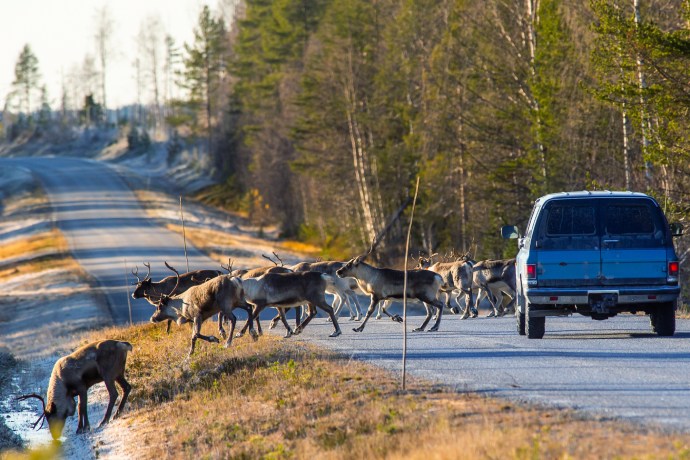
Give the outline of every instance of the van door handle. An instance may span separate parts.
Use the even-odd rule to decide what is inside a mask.
[[[617,243],[621,240],[613,239],[609,239],[607,240],[603,240],[604,243]]]

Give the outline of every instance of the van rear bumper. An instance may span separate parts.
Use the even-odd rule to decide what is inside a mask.
[[[618,305],[660,303],[676,301],[680,293],[680,286],[634,286],[624,287],[608,286],[600,288],[591,287],[579,289],[567,288],[529,288],[526,293],[529,302],[533,304],[556,305],[588,305],[590,294],[606,294],[613,293],[617,294]]]

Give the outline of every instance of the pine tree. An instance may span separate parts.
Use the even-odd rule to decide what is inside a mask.
[[[26,115],[31,116],[33,109],[32,103],[33,97],[40,89],[40,83],[39,85],[40,76],[37,57],[36,57],[27,43],[22,50],[15,66],[15,78],[12,84],[15,93],[19,100],[20,108]]]

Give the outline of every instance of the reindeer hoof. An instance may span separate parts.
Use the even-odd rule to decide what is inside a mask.
[[[391,320],[396,322],[401,323],[403,322],[403,318],[399,315],[395,314],[397,315],[392,316],[391,319]]]
[[[234,337],[236,338],[240,338],[243,337],[244,333],[240,332],[236,333]]]
[[[259,333],[258,335],[255,331],[254,333],[250,334],[254,342],[258,341],[259,337]]]
[[[334,331],[331,335],[330,333],[329,337],[336,337],[341,335],[342,334],[341,330],[336,330],[338,331]]]
[[[331,318],[327,318],[326,321],[328,322],[332,322]]]
[[[360,326],[361,327],[353,328],[354,333],[355,332],[362,332],[363,330],[364,329]]]
[[[375,317],[376,320],[380,320],[382,318],[382,314],[381,316],[380,314]]]
[[[277,321],[271,321],[269,324],[269,330],[272,329],[274,329],[276,327]]]
[[[423,332],[424,330],[424,328],[423,327],[420,327],[413,329],[412,333],[413,332]]]
[[[223,346],[223,347],[227,349],[228,348],[231,346],[231,342],[225,342]]]
[[[430,332],[437,332],[439,329],[440,328],[436,326],[431,328],[427,331]]]
[[[466,313],[462,315],[460,319],[463,320],[468,319],[470,317],[469,313]]]
[[[485,317],[492,317],[496,316],[496,313],[493,311],[492,311]]]
[[[351,315],[349,318],[350,321],[356,321],[359,319],[356,319],[354,315]]]
[[[292,336],[293,334],[292,330],[289,330],[289,328],[284,336],[284,338],[288,338]]]
[[[227,335],[225,331],[219,331],[219,334],[222,339],[227,339]]]
[[[456,307],[453,307],[450,309],[453,314],[458,314],[460,313],[460,309]]]
[[[220,343],[219,339],[218,338],[214,336],[210,336],[208,341],[211,343]]]

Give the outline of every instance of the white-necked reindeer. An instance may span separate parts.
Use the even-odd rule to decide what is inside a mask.
[[[361,333],[379,301],[387,299],[402,299],[404,292],[404,271],[384,268],[377,268],[363,262],[370,252],[352,259],[336,272],[339,277],[352,277],[357,279],[360,289],[370,296],[370,304],[363,322],[359,327],[352,330]],[[409,270],[407,278],[407,289],[406,296],[411,299],[417,299],[424,303],[427,313],[424,323],[413,331],[423,331],[431,318],[432,314],[429,305],[433,305],[439,314],[434,325],[429,331],[437,331],[441,323],[443,305],[437,298],[439,290],[445,288],[442,277],[436,273],[426,270]]]

